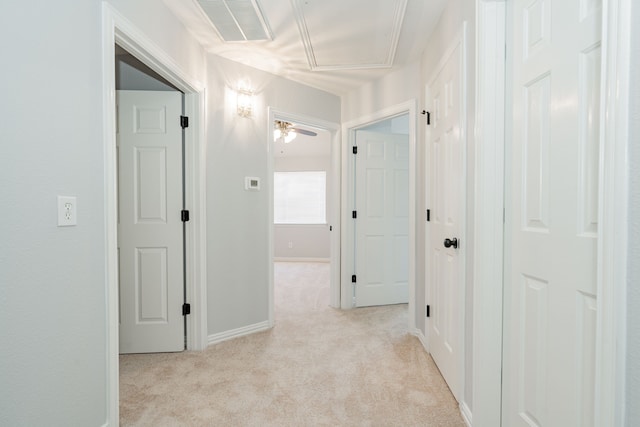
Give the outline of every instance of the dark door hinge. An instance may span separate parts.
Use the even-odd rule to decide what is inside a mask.
[[[183,129],[187,128],[189,125],[189,118],[186,116],[180,116],[180,124]]]
[[[352,150],[353,154],[357,154],[358,150],[358,147],[357,146],[353,146]]]
[[[430,209],[427,209],[426,212],[426,221],[429,222],[430,222]]]
[[[357,211],[353,210],[355,211],[352,211],[352,218],[355,219],[357,218]]]
[[[184,303],[182,307],[182,315],[185,316],[191,314],[191,311],[190,304],[186,303]]]
[[[427,319],[428,318],[430,317],[430,305],[426,305],[425,311]]]
[[[430,112],[429,112],[425,110],[424,110],[420,113],[426,116],[427,125],[430,125]]]
[[[330,225],[329,229],[330,227],[330,231],[332,231],[332,226]]]
[[[352,275],[351,280],[352,283],[356,283],[356,275],[354,275],[356,274]]]
[[[189,211],[187,210],[182,210],[181,213],[181,218],[182,222],[186,222],[190,220]]]

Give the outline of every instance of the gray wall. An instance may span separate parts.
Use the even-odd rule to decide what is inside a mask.
[[[61,0],[56,2],[7,2],[0,15],[0,50],[6,60],[0,69],[1,115],[0,194],[5,211],[0,229],[0,340],[0,426],[86,426],[115,425],[118,420],[107,420],[106,295],[104,175],[102,65],[102,2],[98,0]],[[160,1],[151,0],[112,0],[113,4],[191,76],[200,79],[204,76],[203,51]],[[57,228],[56,195],[77,196],[78,226]],[[153,19],[149,19],[149,10],[153,10]]]
[[[138,60],[131,55],[116,55],[116,89],[123,90],[169,91],[177,91],[177,89]]]
[[[264,184],[268,182],[268,138],[272,138],[272,127],[268,126],[267,107],[337,123],[340,119],[340,97],[315,89],[218,57],[208,56],[208,68],[207,206],[208,335],[210,335],[268,321],[268,281],[269,262],[268,233],[272,225],[269,221],[269,193],[265,187],[260,192],[244,191],[244,176],[259,176]],[[254,89],[254,117],[244,118],[237,115],[235,109],[235,95],[230,88],[235,88],[239,79],[248,80]]]
[[[274,224],[274,257],[294,260],[298,258],[329,259],[330,255],[330,235],[328,225]],[[332,195],[330,191],[332,187],[330,168],[330,157],[275,157],[274,162],[274,171],[323,171],[327,173],[326,193],[327,197],[327,209],[330,205],[329,201]],[[292,248],[288,247],[291,242]],[[329,215],[326,220],[329,221]]]
[[[627,304],[627,368],[626,377],[627,381],[626,406],[627,413],[626,426],[640,426],[640,309],[640,245],[640,81],[637,77],[640,70],[640,26],[632,24],[631,47],[631,102],[629,140],[629,165],[630,169],[629,204],[628,277]],[[632,1],[632,22],[637,24],[640,20],[640,3]]]
[[[0,375],[0,426],[69,425],[100,426],[106,419],[106,345],[104,204],[101,86],[100,1],[61,0],[54,2],[6,2],[0,15],[0,47],[4,60],[0,71],[1,114],[0,194],[4,209],[0,226]],[[57,195],[77,196],[78,226],[57,228]]]

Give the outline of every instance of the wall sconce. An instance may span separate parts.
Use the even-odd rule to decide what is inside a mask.
[[[251,90],[245,89],[237,89],[237,114],[243,117],[251,117],[252,115],[253,94]]]

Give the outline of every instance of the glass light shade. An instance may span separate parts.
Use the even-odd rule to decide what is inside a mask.
[[[295,139],[297,135],[295,132],[291,132],[291,131],[286,134],[288,135],[285,135],[284,140],[285,143],[289,143],[294,139]]]
[[[237,93],[237,111],[238,115],[245,117],[251,117],[252,113],[252,94],[250,91],[240,90]]]

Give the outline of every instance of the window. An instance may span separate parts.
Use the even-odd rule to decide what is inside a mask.
[[[326,224],[326,171],[304,171],[302,172],[274,172],[274,223],[279,224]]]

